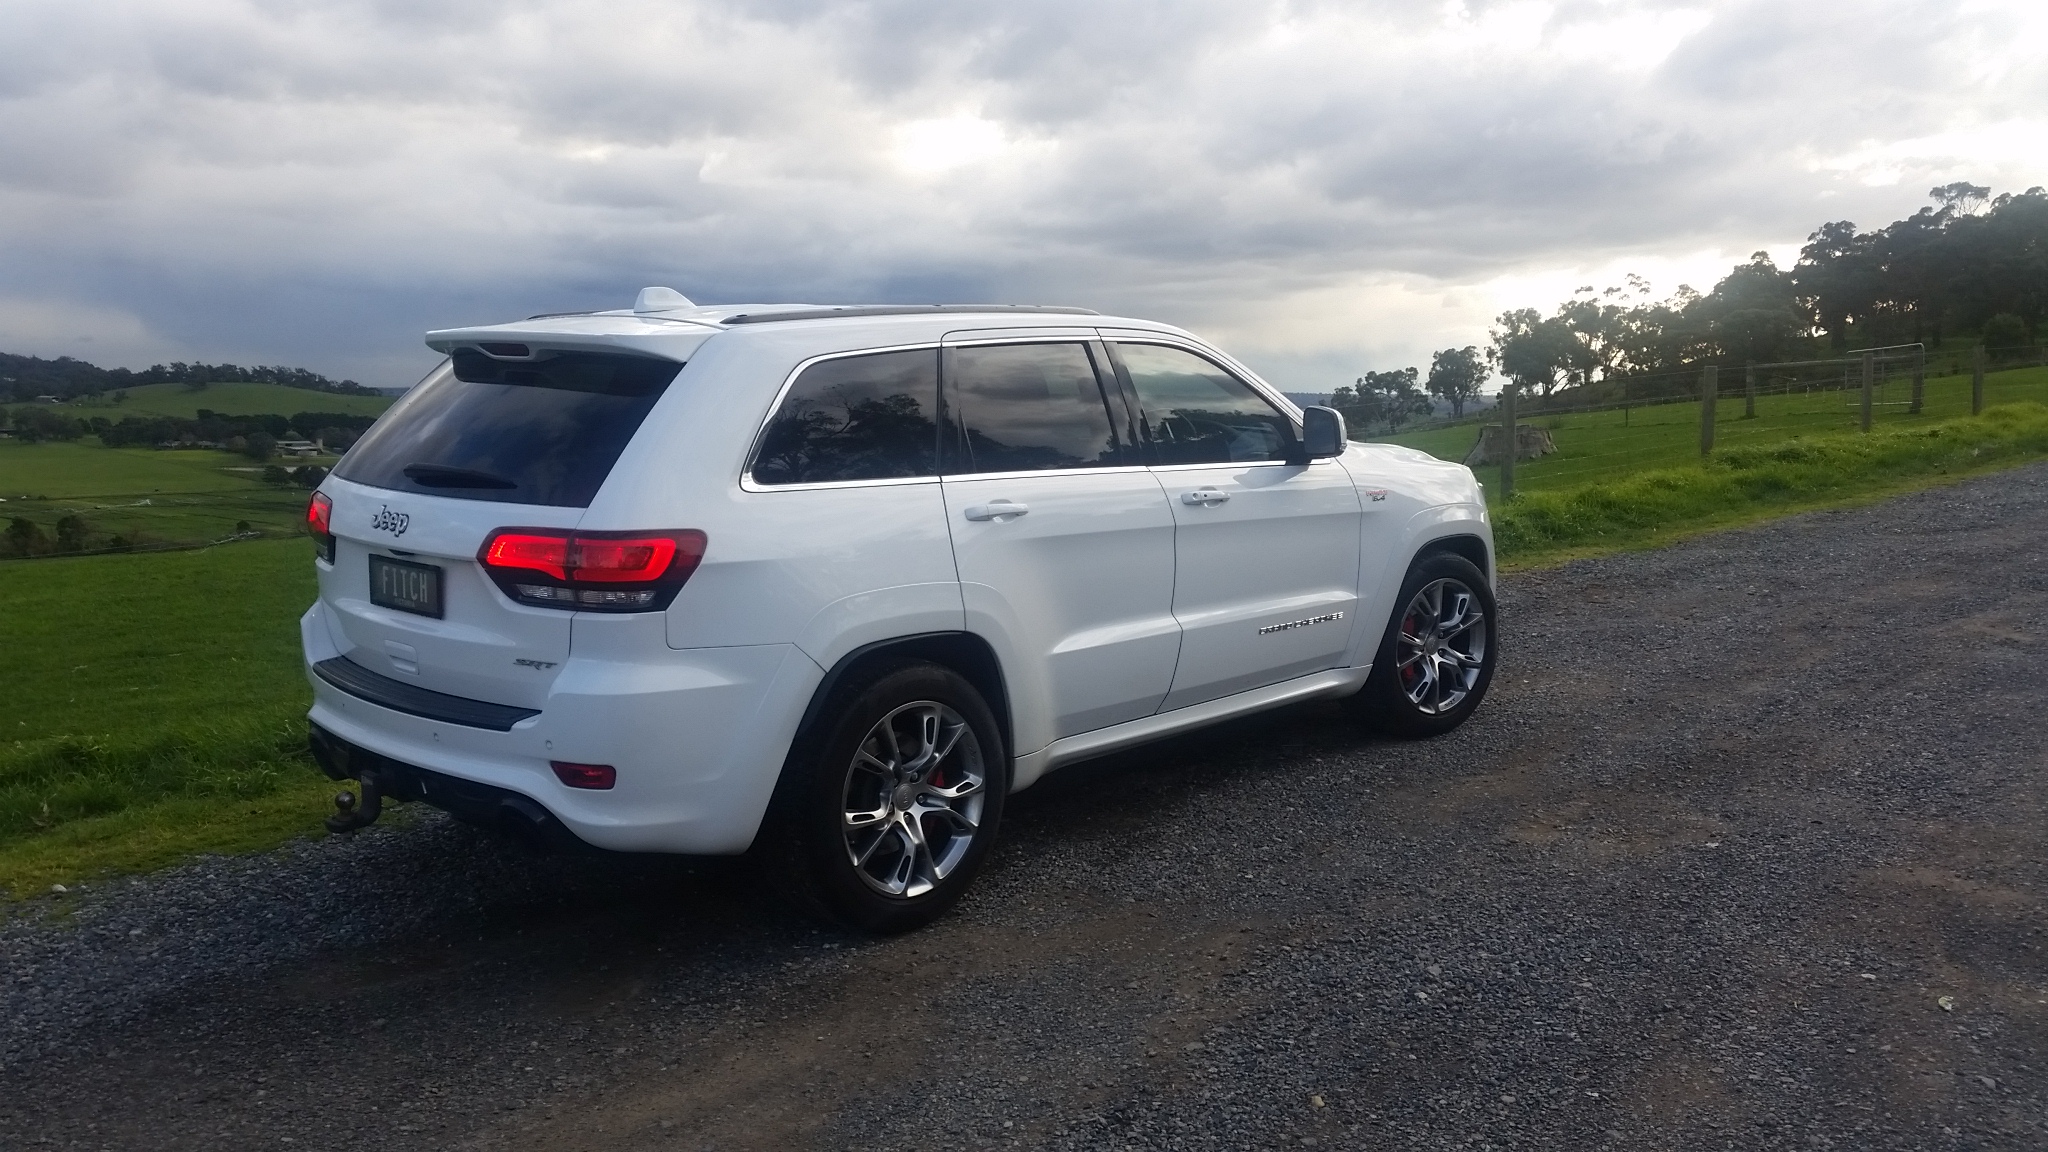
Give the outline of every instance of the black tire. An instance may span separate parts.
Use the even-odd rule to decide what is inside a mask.
[[[1359,699],[1368,716],[1380,729],[1395,735],[1419,738],[1445,734],[1462,724],[1478,706],[1490,685],[1497,657],[1495,600],[1484,573],[1463,557],[1449,553],[1433,553],[1418,558],[1410,568],[1397,597],[1369,679]],[[1450,652],[1450,657],[1415,656],[1415,645],[1404,643],[1404,625],[1425,589],[1440,588],[1445,596],[1469,595],[1469,609],[1481,615],[1446,642],[1439,637],[1434,652]],[[1446,660],[1456,663],[1451,673],[1431,681],[1432,670],[1441,668]],[[1428,641],[1429,637],[1408,633],[1409,638]]]
[[[988,704],[962,676],[931,663],[905,663],[876,669],[838,690],[794,748],[786,765],[770,836],[784,886],[805,909],[861,931],[890,935],[918,928],[944,914],[963,895],[994,840],[1011,780],[1009,757]],[[917,756],[901,744],[921,740],[928,719],[948,751],[916,768]],[[873,824],[853,824],[849,811],[873,808]],[[911,844],[912,836],[923,837],[922,857]],[[887,750],[889,739],[900,746],[894,755]],[[877,769],[875,756],[892,762]]]

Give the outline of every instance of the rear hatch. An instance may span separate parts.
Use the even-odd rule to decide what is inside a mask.
[[[496,343],[503,356],[463,347],[396,405],[350,450],[321,489],[331,499],[332,567],[320,573],[320,590],[333,640],[347,659],[370,672],[431,691],[522,708],[540,709],[569,654],[574,610],[518,601],[519,583],[494,581],[478,558],[485,545],[506,528],[561,532],[575,527],[616,461],[683,364],[647,355]]]

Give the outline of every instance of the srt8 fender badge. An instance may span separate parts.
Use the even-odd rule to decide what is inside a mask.
[[[556,666],[557,662],[536,660],[527,658],[516,658],[513,662],[516,666],[528,667],[537,670],[543,670]]]
[[[371,529],[390,532],[395,537],[402,536],[409,527],[409,514],[394,512],[386,505],[372,518]]]

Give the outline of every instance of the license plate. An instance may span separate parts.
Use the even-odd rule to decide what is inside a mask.
[[[437,618],[443,615],[442,586],[443,570],[437,567],[397,560],[372,554],[369,558],[370,598],[372,603],[379,606]]]

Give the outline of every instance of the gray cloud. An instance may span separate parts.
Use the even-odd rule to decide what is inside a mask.
[[[1122,309],[1212,330],[1288,386],[1312,387],[1479,339],[1506,286],[1638,259],[1706,258],[1795,241],[1827,218],[1879,223],[1914,209],[1929,183],[1964,177],[2012,188],[2043,181],[2047,70],[2021,47],[2042,26],[2025,3],[1661,3],[1627,0],[1468,4],[1066,0],[1039,3],[624,3],[167,0],[96,5],[15,0],[0,23],[0,348],[135,363],[176,357],[294,362],[379,383],[403,383],[432,358],[417,342],[423,329],[557,308],[621,305],[643,283],[667,282],[703,299],[1034,299]]]

